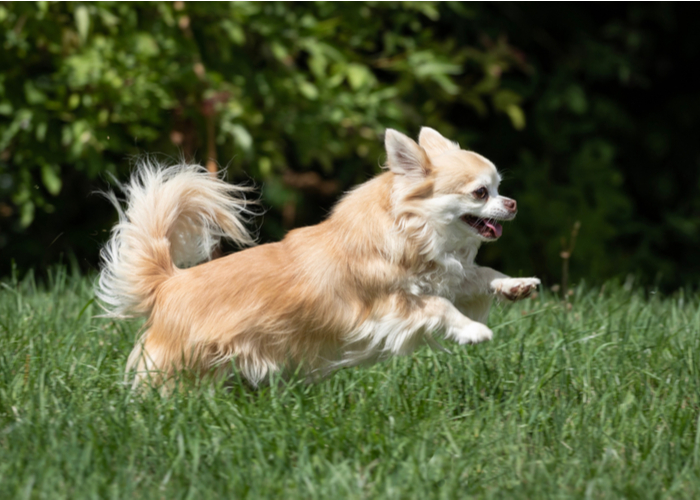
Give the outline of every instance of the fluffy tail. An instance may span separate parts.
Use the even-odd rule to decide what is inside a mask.
[[[253,244],[254,240],[244,225],[247,216],[251,215],[250,202],[244,198],[250,188],[232,185],[216,177],[200,166],[183,164],[167,167],[158,164],[148,157],[140,160],[129,182],[119,186],[125,197],[125,208],[112,190],[105,194],[119,212],[119,221],[112,230],[111,238],[101,252],[103,262],[96,293],[110,317],[129,317],[149,314],[153,306],[156,292],[160,285],[177,271],[177,267],[188,267],[211,258],[211,254],[221,237],[228,238],[241,247]]]

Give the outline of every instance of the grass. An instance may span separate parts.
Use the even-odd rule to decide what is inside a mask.
[[[450,345],[453,355],[425,350],[372,367],[345,370],[318,384],[279,383],[253,393],[235,379],[227,387],[206,385],[163,396],[156,391],[133,393],[123,381],[123,368],[140,324],[93,318],[99,311],[92,301],[91,280],[54,270],[47,285],[38,288],[31,278],[5,281],[0,290],[0,496],[7,498],[318,498],[572,498],[691,498],[700,496],[700,320],[699,295],[682,291],[666,297],[610,283],[603,289],[576,287],[569,309],[548,293],[512,306],[495,307],[490,319],[497,335],[493,342],[464,348]]]

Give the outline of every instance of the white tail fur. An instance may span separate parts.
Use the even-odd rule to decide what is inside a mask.
[[[241,247],[253,244],[254,239],[245,227],[246,215],[252,214],[245,196],[250,188],[229,184],[197,165],[180,164],[166,167],[147,157],[140,159],[129,182],[119,186],[125,197],[125,208],[112,190],[104,194],[119,212],[119,221],[112,230],[112,236],[101,252],[103,263],[96,294],[103,303],[109,317],[126,317],[150,314],[157,289],[164,281],[177,272],[177,268],[188,267],[211,258],[211,253],[222,237],[229,239]]]

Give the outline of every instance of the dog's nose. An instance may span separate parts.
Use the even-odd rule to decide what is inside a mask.
[[[510,212],[513,213],[517,211],[517,204],[515,200],[506,198],[503,202],[504,207]]]

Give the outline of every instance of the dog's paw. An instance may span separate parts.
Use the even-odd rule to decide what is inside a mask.
[[[530,296],[540,283],[539,278],[503,278],[494,280],[491,283],[492,288],[499,297],[512,301],[520,300]]]
[[[493,332],[487,326],[477,322],[473,322],[455,332],[454,338],[460,345],[480,343],[481,342],[491,340],[493,336]]]

